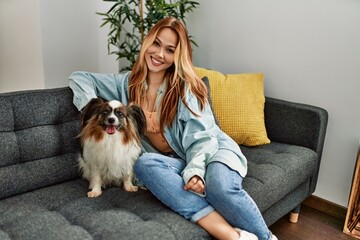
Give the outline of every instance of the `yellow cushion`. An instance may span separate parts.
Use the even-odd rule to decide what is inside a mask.
[[[211,96],[214,111],[217,118],[218,118],[221,129],[237,142],[239,144],[247,146],[256,146],[271,143],[267,136],[264,119],[264,106],[265,102],[264,89],[264,75],[260,73],[258,74],[229,74],[225,75],[217,71],[200,68],[195,68],[196,73],[200,78],[207,76],[210,82]]]

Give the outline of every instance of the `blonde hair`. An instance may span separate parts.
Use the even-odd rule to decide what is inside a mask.
[[[172,17],[168,17],[161,20],[152,27],[144,39],[139,55],[134,65],[130,76],[129,93],[129,101],[133,101],[138,104],[141,104],[142,97],[145,95],[145,84],[148,71],[145,59],[145,52],[154,42],[158,34],[163,28],[168,28],[178,35],[178,42],[174,54],[174,62],[172,66],[168,68],[165,75],[165,79],[168,81],[166,90],[160,106],[160,126],[162,134],[165,126],[166,125],[171,127],[174,119],[176,115],[179,102],[179,98],[194,115],[199,116],[199,115],[190,109],[184,98],[187,88],[196,96],[200,104],[200,110],[203,110],[207,101],[207,88],[201,79],[196,74],[192,62],[192,50],[191,45],[185,25],[180,21]]]

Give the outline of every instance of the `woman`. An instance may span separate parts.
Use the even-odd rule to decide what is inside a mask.
[[[140,105],[144,112],[147,120],[147,129],[143,142],[144,153],[140,156],[135,165],[134,170],[137,177],[156,197],[173,210],[186,218],[202,227],[217,239],[277,239],[268,229],[257,206],[248,194],[242,189],[242,181],[247,172],[247,162],[238,145],[215,124],[214,118],[207,100],[207,89],[201,79],[195,74],[192,62],[192,51],[187,31],[183,23],[174,18],[169,17],[158,22],[149,32],[143,42],[141,50],[132,71],[124,74],[111,75],[76,72],[70,76],[70,86],[74,93],[74,103],[80,111],[89,100],[98,96],[109,100],[116,99],[124,103],[134,102]]]

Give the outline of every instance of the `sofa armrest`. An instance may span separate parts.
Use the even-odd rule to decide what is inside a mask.
[[[328,114],[326,110],[319,107],[298,103],[291,102],[272,98],[266,97],[265,108],[265,123],[268,136],[271,141],[296,145],[307,147],[317,152],[318,156],[321,157],[326,131],[328,119]]]
[[[288,144],[297,145],[309,148],[315,151],[318,156],[318,160],[317,169],[315,170],[314,177],[311,182],[311,191],[313,192],[315,188],[324,144],[328,119],[328,114],[326,110],[319,107],[272,98],[266,96],[265,109],[265,123],[268,136],[271,141]]]

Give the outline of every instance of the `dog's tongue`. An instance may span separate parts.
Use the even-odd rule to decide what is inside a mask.
[[[116,130],[116,127],[111,125],[107,125],[109,126],[106,126],[106,132],[109,134],[114,134]]]

